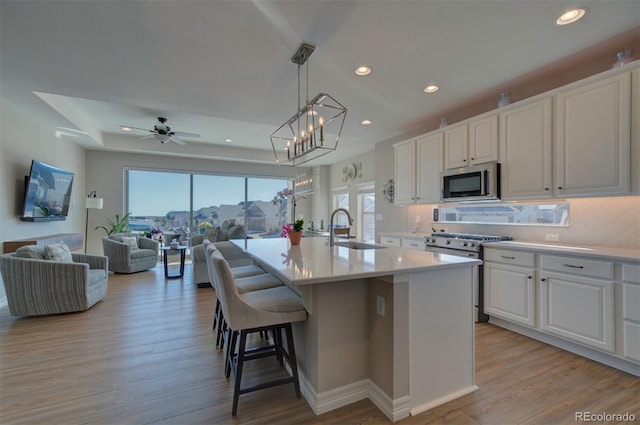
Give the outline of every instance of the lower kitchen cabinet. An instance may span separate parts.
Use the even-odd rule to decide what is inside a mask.
[[[621,318],[623,330],[622,331],[622,354],[626,357],[640,362],[640,266],[636,265],[622,264],[622,280],[621,284],[622,290],[622,311]]]
[[[399,247],[402,246],[402,237],[383,235],[385,234],[381,234],[380,237],[380,242],[382,245],[389,246],[395,246]]]
[[[612,352],[615,350],[614,333],[613,263],[572,257],[541,255],[540,294],[541,328],[545,331],[584,344]]]
[[[402,238],[402,242],[401,246],[404,248],[419,250],[424,251],[425,249],[425,242],[424,238],[408,238],[404,237],[406,238]]]
[[[484,307],[487,314],[529,326],[535,326],[535,317],[534,254],[518,253],[505,250],[485,249],[484,278]]]

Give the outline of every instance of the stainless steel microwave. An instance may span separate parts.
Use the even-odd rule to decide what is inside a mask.
[[[486,200],[500,200],[500,164],[495,162],[486,164],[448,170],[441,174],[442,201],[447,202],[477,201]]]

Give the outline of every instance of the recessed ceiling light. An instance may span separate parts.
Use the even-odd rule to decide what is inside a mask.
[[[355,73],[360,76],[365,76],[370,74],[372,70],[371,69],[370,67],[366,66],[360,66],[356,68]]]
[[[587,9],[582,7],[581,8],[577,8],[565,11],[556,21],[556,25],[567,25],[575,22],[582,18],[586,13]]]
[[[232,139],[228,138],[224,140],[226,141],[224,142],[231,143],[232,141]]]
[[[439,90],[439,86],[434,84],[429,84],[424,88],[424,92],[429,93],[433,93]]]
[[[372,123],[372,121],[367,119],[361,121],[361,124],[367,126],[367,125],[371,125]]]
[[[131,128],[126,126],[122,126],[121,129],[122,131],[129,132],[133,130]]]

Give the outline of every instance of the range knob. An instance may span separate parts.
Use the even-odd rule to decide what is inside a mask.
[[[465,247],[469,244],[466,242],[462,242],[462,246]]]
[[[446,245],[448,245],[452,242],[450,240],[446,240]]]
[[[473,242],[469,242],[468,246],[471,247],[473,247],[477,245]]]

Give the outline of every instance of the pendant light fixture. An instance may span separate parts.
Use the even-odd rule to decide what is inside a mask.
[[[277,129],[271,136],[271,142],[277,164],[291,166],[300,165],[336,150],[340,137],[346,116],[347,109],[330,95],[325,93],[319,93],[313,99],[309,100],[309,70],[308,59],[316,47],[308,44],[302,44],[298,50],[290,60],[298,66],[298,104],[297,112]],[[306,84],[305,105],[301,108],[301,68],[306,62]]]

